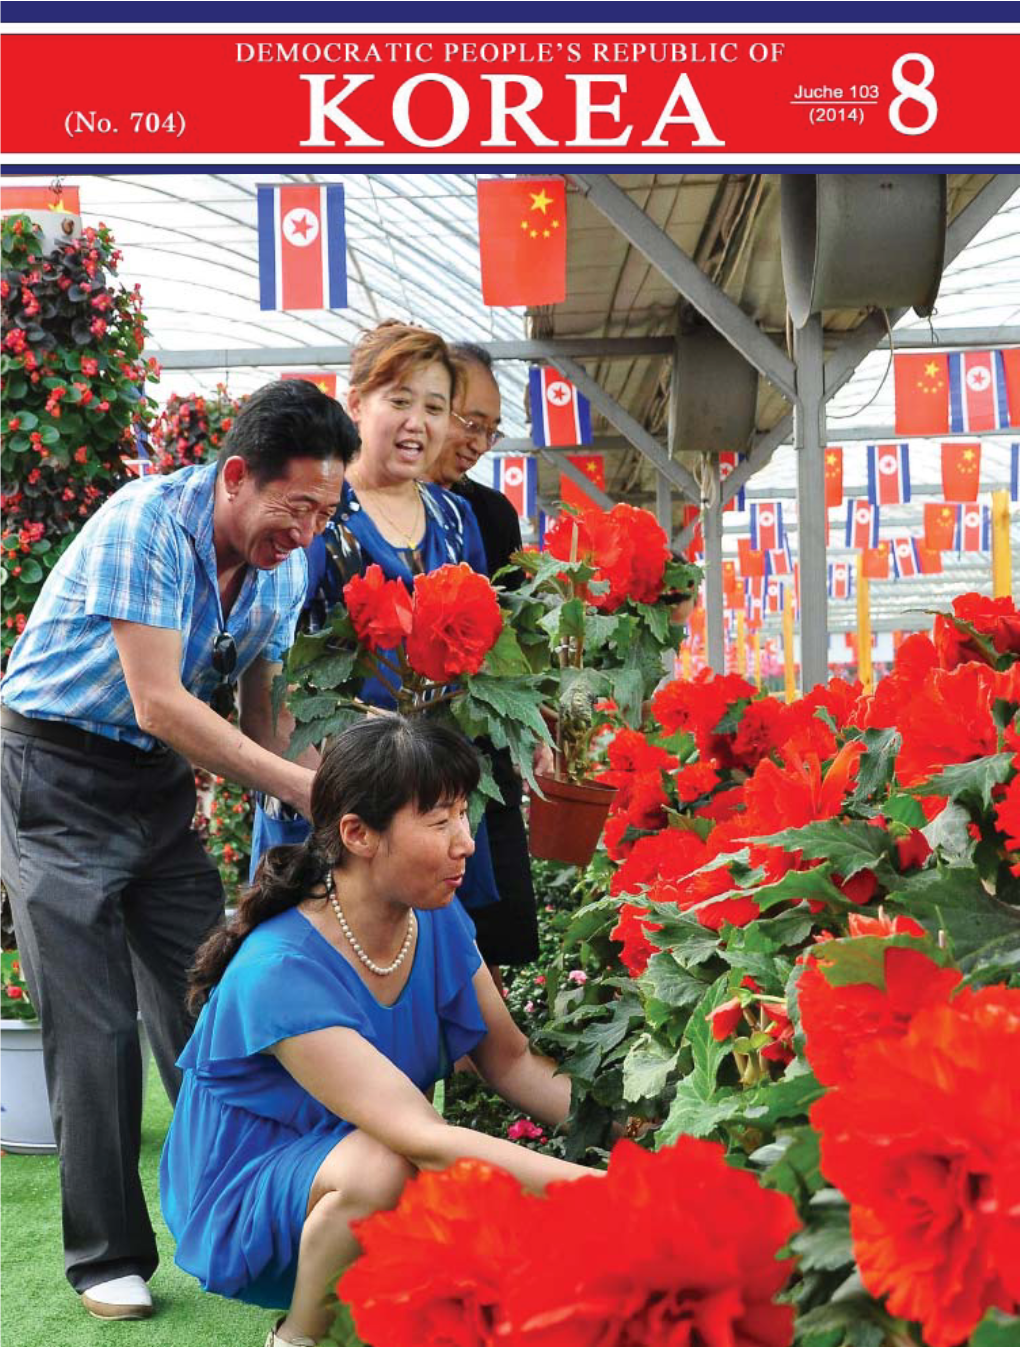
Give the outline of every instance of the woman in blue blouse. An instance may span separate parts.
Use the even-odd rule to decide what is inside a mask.
[[[349,1222],[395,1204],[408,1177],[471,1156],[505,1168],[531,1190],[592,1171],[444,1122],[428,1101],[431,1087],[466,1052],[489,1083],[514,1105],[554,1126],[567,1116],[571,1086],[549,1060],[531,1054],[475,948],[467,920],[452,901],[472,849],[465,799],[478,782],[477,753],[461,736],[428,721],[387,714],[368,718],[341,734],[319,767],[312,789],[313,832],[302,845],[272,849],[234,917],[200,951],[193,984],[195,1002],[206,1002],[182,1058],[183,1085],[161,1161],[163,1213],[177,1242],[176,1261],[207,1289],[269,1307],[291,1307],[267,1340],[267,1347],[314,1343],[328,1326],[323,1303],[328,1284],[359,1252]]]
[[[464,561],[485,575],[486,556],[478,525],[468,502],[424,479],[445,442],[453,399],[462,375],[443,339],[435,332],[390,320],[363,334],[353,350],[347,406],[362,441],[358,455],[346,474],[340,506],[326,530],[307,551],[309,567],[308,599],[300,624],[304,630],[319,630],[342,598],[344,584],[376,563],[389,579],[402,579],[410,588],[414,575]],[[251,874],[268,845],[301,839],[306,827],[303,820],[290,818],[275,800],[257,806],[253,834]],[[499,899],[483,822],[476,836],[478,851],[467,868],[466,882],[459,896],[468,908],[488,904]],[[393,697],[377,678],[368,679],[361,689],[361,699],[372,706],[393,708]]]

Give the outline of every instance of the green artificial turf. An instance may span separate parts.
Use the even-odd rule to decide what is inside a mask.
[[[157,1314],[146,1321],[113,1322],[96,1320],[85,1311],[64,1277],[61,1238],[58,1169],[56,1157],[4,1155],[0,1164],[0,1198],[2,1202],[2,1238],[0,1242],[3,1288],[0,1329],[3,1347],[192,1347],[262,1347],[273,1313],[204,1293],[196,1281],[173,1265],[173,1242],[161,1218],[157,1192],[159,1155],[170,1118],[170,1106],[154,1066],[150,1071],[143,1125],[141,1169],[150,1214],[155,1226],[161,1263],[151,1283]]]

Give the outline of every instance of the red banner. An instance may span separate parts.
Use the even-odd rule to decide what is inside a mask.
[[[205,155],[315,162],[434,155],[445,161],[562,163],[611,154],[631,164],[652,159],[763,162],[869,156],[886,163],[932,154],[973,163],[976,139],[985,162],[1014,161],[1016,36],[987,24],[978,32],[739,32],[579,33],[575,27],[480,33],[396,29],[288,33],[285,18],[274,32],[159,31],[117,32],[117,22],[73,34],[39,10],[39,33],[9,32],[3,38],[4,151],[38,164],[53,158],[132,162]],[[40,70],[60,73],[40,98]],[[99,70],[127,72],[124,78],[95,79]],[[626,11],[620,12],[613,27],[626,29]]]

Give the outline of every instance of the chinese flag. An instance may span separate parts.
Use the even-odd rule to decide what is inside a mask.
[[[566,299],[566,221],[565,186],[563,178],[483,179],[477,185],[482,302],[490,306],[530,306],[559,303]]]
[[[736,563],[731,560],[725,560],[722,564],[723,591],[725,595],[731,594],[738,584],[738,579],[736,571]]]
[[[918,567],[921,574],[941,574],[943,569],[941,551],[932,549],[918,542],[916,546]]]
[[[949,430],[949,385],[947,356],[943,353],[926,352],[894,355],[895,411],[895,431],[897,435],[924,435],[944,433]]]
[[[585,475],[600,491],[605,489],[605,468],[604,457],[600,454],[567,455],[568,460]],[[560,474],[560,498],[563,504],[571,506],[580,511],[602,508],[565,474]]]
[[[766,553],[753,549],[750,537],[741,537],[737,539],[739,572],[742,577],[751,578],[762,578],[765,574],[765,565]]]
[[[825,500],[826,508],[837,507],[841,506],[843,502],[843,449],[838,446],[828,446],[825,451]]]
[[[0,187],[0,206],[4,213],[13,213],[23,210],[41,211],[46,210],[75,214],[80,214],[79,187],[66,187],[58,194],[48,187]]]
[[[305,371],[300,372],[292,371],[281,374],[282,380],[294,380],[298,379],[308,381],[314,384],[326,395],[335,399],[336,395],[336,374],[327,372]]]
[[[732,586],[724,590],[724,608],[733,611],[743,609],[746,600],[744,584],[740,579],[734,579]]]
[[[862,549],[862,576],[872,580],[889,580],[890,547],[888,541],[881,541],[877,547]]]
[[[945,500],[955,502],[971,502],[977,500],[979,487],[981,448],[980,441],[968,442],[944,442],[941,447],[941,456],[943,495]]]
[[[698,522],[700,515],[700,508],[696,505],[683,505],[681,519],[683,530],[692,524],[696,524],[688,548],[688,555],[694,557],[704,554],[704,543],[702,525]]]
[[[937,552],[953,548],[957,513],[953,506],[945,503],[929,502],[924,504],[924,548]]]

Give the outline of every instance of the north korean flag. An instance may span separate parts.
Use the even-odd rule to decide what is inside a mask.
[[[947,357],[950,395],[950,428],[957,432],[985,431],[1007,428],[1010,424],[1005,365],[1002,351],[950,352]]]
[[[751,547],[756,551],[777,550],[783,545],[785,537],[782,518],[782,506],[780,501],[762,501],[752,503],[750,510]]]
[[[158,470],[157,466],[149,454],[145,436],[141,426],[135,426],[135,439],[136,457],[132,459],[122,456],[121,461],[129,476],[141,477],[156,474]]]
[[[920,574],[920,567],[916,547],[916,540],[908,536],[897,536],[892,541],[892,553],[895,579],[901,579],[912,578]]]
[[[906,442],[897,444],[867,445],[868,478],[868,499],[875,506],[909,502],[911,498],[909,464],[909,446]]]
[[[787,546],[770,550],[765,553],[766,562],[765,571],[766,576],[778,576],[791,577],[795,571],[787,539]]]
[[[592,444],[590,404],[572,383],[551,366],[532,366],[529,372],[529,392],[533,443],[542,447]]]
[[[967,552],[988,552],[991,546],[991,513],[989,507],[972,504],[963,504],[956,507],[957,517],[954,543],[959,554]]]
[[[746,613],[748,625],[752,630],[761,627],[763,616],[763,593],[747,592]]]
[[[536,518],[537,502],[537,464],[535,458],[528,456],[505,456],[494,460],[494,487],[506,496],[521,517],[531,519]]]
[[[344,188],[339,185],[306,185],[258,187],[259,270],[260,308],[264,310],[339,309],[347,306],[344,207]]]
[[[765,593],[765,610],[770,614],[777,614],[783,611],[785,597],[785,583],[777,578],[770,578],[766,580]]]
[[[851,598],[854,592],[854,573],[849,561],[837,561],[828,564],[828,591],[829,597],[835,600],[845,600]]]
[[[877,547],[879,534],[879,507],[863,499],[848,499],[845,539],[845,546],[859,550]]]
[[[728,477],[746,456],[735,452],[722,452],[718,454],[720,485],[721,487]],[[722,506],[724,512],[737,510],[743,512],[746,507],[745,488],[741,486],[733,497]]]

